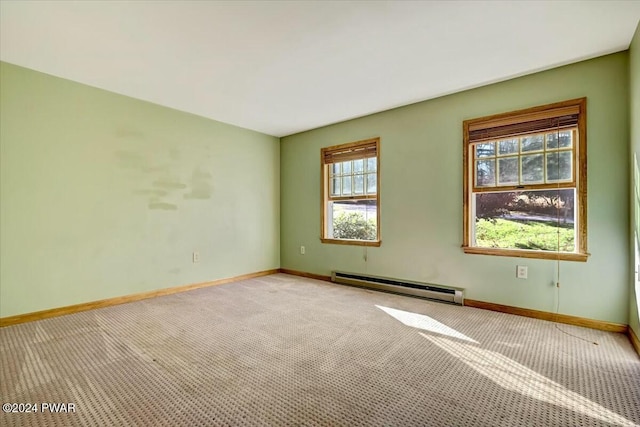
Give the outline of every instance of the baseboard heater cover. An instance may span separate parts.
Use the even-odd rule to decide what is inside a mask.
[[[405,280],[387,278],[383,277],[367,275],[337,271],[333,271],[331,277],[332,282],[362,287],[377,290],[419,297],[446,302],[454,304],[463,305],[464,301],[464,289],[445,286],[429,284]]]

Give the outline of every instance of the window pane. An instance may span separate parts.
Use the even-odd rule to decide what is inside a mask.
[[[535,155],[525,155],[521,157],[522,182],[523,184],[538,183],[543,182],[543,154],[537,154]]]
[[[567,148],[572,146],[572,140],[573,132],[571,131],[566,131],[564,132],[560,132],[559,137],[559,148]]]
[[[351,174],[352,172],[352,161],[344,161],[346,162],[342,162],[342,173],[346,175],[347,174]]]
[[[360,173],[364,172],[364,159],[359,159],[361,160],[354,160],[353,163],[353,172],[356,173]]]
[[[546,155],[547,169],[547,181],[572,181],[572,151],[561,151],[559,152],[553,152]]]
[[[331,187],[330,191],[332,196],[340,196],[341,180],[339,177],[336,177],[331,179]]]
[[[572,137],[573,131],[563,131],[561,132],[556,132],[550,133],[546,135],[547,143],[547,149],[568,148],[572,146]]]
[[[364,192],[364,175],[359,174],[361,175],[354,175],[354,193],[357,194],[363,194]]]
[[[475,243],[477,247],[510,249],[523,249],[547,251],[575,252],[575,236],[576,230],[575,211],[575,189],[563,189],[561,190],[552,190],[480,193],[475,195]]]
[[[357,201],[342,201],[329,203],[327,216],[330,220],[328,225],[327,236],[331,238],[342,239],[373,240],[377,239],[377,200],[359,200]]]
[[[371,157],[373,158],[367,158],[367,172],[373,172],[377,170],[377,158],[375,157]]]
[[[494,141],[489,143],[485,143],[477,144],[475,147],[476,156],[477,158],[482,157],[488,157],[495,156],[495,145]]]
[[[341,173],[341,163],[332,163],[330,166],[330,174],[332,175]]]
[[[495,186],[495,160],[491,159],[491,160],[480,160],[476,161],[476,186],[481,187]]]
[[[498,161],[499,173],[498,175],[499,185],[510,184],[518,184],[519,180],[518,157],[508,157],[504,158],[499,158]]]
[[[499,146],[498,153],[501,155],[517,153],[519,150],[519,141],[516,137],[516,139],[511,139],[499,141]]]
[[[369,194],[375,194],[377,190],[377,177],[375,173],[370,173],[368,174],[367,175],[367,186],[366,193]]]
[[[344,176],[342,179],[342,195],[347,196],[347,195],[351,195],[352,192],[351,187],[352,177],[350,176]]]
[[[533,136],[523,137],[521,146],[522,152],[535,151],[543,149],[544,135],[535,135]]]

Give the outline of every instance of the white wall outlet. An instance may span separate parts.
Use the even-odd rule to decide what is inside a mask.
[[[527,279],[528,275],[528,267],[526,266],[517,266],[516,271],[516,278],[523,279]]]
[[[306,250],[305,246],[300,246],[300,254],[303,255],[305,254]]]
[[[192,256],[193,263],[198,263],[200,260],[200,253],[198,251],[194,251],[192,255]]]

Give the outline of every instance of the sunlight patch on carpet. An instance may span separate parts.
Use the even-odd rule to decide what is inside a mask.
[[[636,424],[602,406],[576,393],[532,370],[497,352],[440,337],[430,336],[420,332],[422,336],[481,374],[504,388],[541,401],[565,408],[611,424],[628,427],[638,427]]]
[[[428,316],[421,314],[400,310],[378,305],[375,306],[407,326],[408,326],[451,337],[475,343],[478,342],[436,320]]]

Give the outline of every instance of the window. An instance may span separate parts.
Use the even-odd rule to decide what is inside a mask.
[[[380,217],[379,200],[380,179],[379,164],[380,142],[379,138],[375,138],[321,149],[322,202],[321,241],[327,243],[350,244],[368,246],[380,246],[380,232],[379,221]]]
[[[587,260],[586,165],[586,98],[573,100],[504,114],[463,121],[464,145],[463,158],[464,182],[464,237],[463,248],[466,253],[580,261]]]

